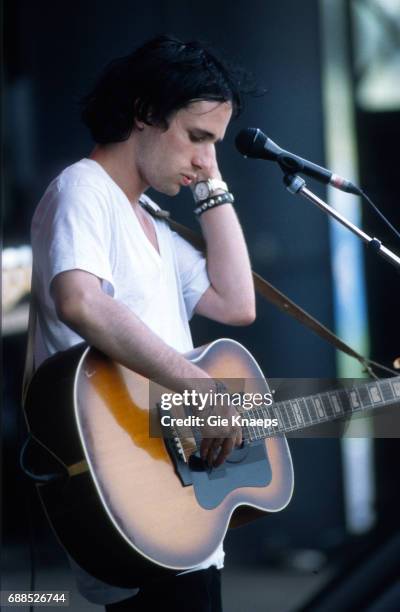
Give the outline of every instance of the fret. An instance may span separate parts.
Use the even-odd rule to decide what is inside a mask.
[[[373,384],[366,385],[371,399],[372,404],[378,404],[382,402],[382,398],[380,390],[377,384],[373,383]]]
[[[305,425],[313,423],[312,422],[312,421],[306,402],[304,398],[300,398],[302,399],[299,399],[299,403],[302,414],[303,420]]]
[[[313,408],[315,416],[315,423],[319,423],[321,419],[320,418],[320,414],[319,414],[317,405],[316,405],[314,396],[313,395],[310,399],[310,403]]]
[[[274,406],[273,405],[269,405],[269,406],[264,404],[263,409],[263,414],[264,418],[271,419],[277,418],[276,417],[273,410]],[[279,431],[279,427],[275,427],[271,425],[272,426],[265,428],[268,433],[268,437],[270,437],[278,433]]]
[[[274,413],[274,406],[272,405],[269,406],[265,405],[263,407],[264,418],[274,419],[276,417]]]
[[[265,429],[263,425],[256,425],[256,431],[258,439],[260,439],[266,435],[267,428],[266,427]],[[257,406],[255,409],[255,418],[259,419],[264,417],[261,411],[261,407]]]
[[[278,417],[275,408],[276,404],[273,404],[269,406],[264,406],[263,411],[264,409],[265,417],[263,418],[268,418],[272,420]],[[271,426],[271,428],[272,432],[278,432],[281,428],[278,418],[278,425],[279,426],[275,427]]]
[[[321,399],[324,406],[325,412],[326,415],[328,420],[330,420],[335,417],[334,416],[334,411],[332,406],[330,402],[329,394],[328,393],[325,393],[321,394]]]
[[[257,438],[257,431],[256,426],[250,425],[247,426],[249,433],[249,434],[253,440],[256,440]],[[247,413],[246,416],[247,418],[251,418]]]
[[[342,405],[343,416],[345,416],[352,413],[352,407],[348,391],[347,389],[341,389],[339,390],[338,391],[338,395],[340,399],[341,407]]]
[[[326,393],[320,393],[319,397],[320,397],[323,409],[324,410],[326,419],[329,421],[332,419],[333,415],[333,409],[329,400],[329,395]]]
[[[326,415],[323,406],[320,396],[316,396],[314,399],[314,403],[316,408],[318,418],[321,420],[326,418]]]
[[[318,422],[319,419],[318,419],[316,411],[312,398],[306,398],[306,404],[309,411],[310,416],[312,421],[312,423],[314,423]]]
[[[288,416],[290,427],[291,430],[296,429],[296,418],[290,401],[286,401],[285,404]]]
[[[396,397],[400,398],[400,380],[396,380],[396,381],[391,382],[394,394]]]
[[[261,425],[262,426],[258,426],[259,430],[259,438],[262,438],[266,436],[268,432],[268,427]],[[266,418],[263,410],[261,406],[258,406],[256,409],[257,418],[265,419]]]
[[[248,424],[247,429],[249,433],[249,436],[252,441],[258,440],[259,439],[259,435],[256,426],[249,425]],[[247,416],[247,418],[252,418],[248,416]]]
[[[284,428],[284,423],[282,418],[281,409],[280,403],[276,403],[274,406],[274,411],[275,415],[278,420],[279,429],[282,431],[284,431],[285,427]]]
[[[255,411],[255,415],[257,419],[262,419],[266,418],[261,408],[262,407],[256,407]],[[263,437],[264,432],[268,431],[267,430],[267,428],[263,426],[258,425],[257,427],[258,431],[258,437],[261,438]]]
[[[288,428],[288,423],[286,410],[283,404],[283,402],[280,402],[278,407],[277,410],[279,409],[279,420],[282,431],[286,431]]]
[[[293,409],[293,414],[296,420],[296,426],[302,426],[304,423],[298,402],[297,400],[291,400],[290,404]]]
[[[261,439],[265,437],[266,433],[267,431],[268,433],[268,428],[263,426],[264,425],[259,425],[258,428],[258,438]],[[261,407],[257,407],[256,410],[257,418],[265,418],[261,409]]]
[[[291,429],[290,425],[291,427],[290,419],[288,414],[287,409],[285,402],[282,402],[281,405],[281,412],[285,430],[289,430],[288,431]]]
[[[363,386],[359,386],[358,388],[358,392],[362,406],[362,408],[366,408],[371,406],[371,402],[369,393],[368,392],[367,386]]]
[[[361,399],[358,392],[357,388],[356,388],[349,390],[349,398],[351,406],[353,410],[354,411],[361,410],[362,408]]]
[[[339,396],[337,392],[331,392],[330,395],[331,402],[333,407],[334,413],[338,416],[343,414],[342,406],[341,405]]]
[[[281,433],[285,432],[285,425],[283,420],[281,406],[281,402],[275,402],[271,408],[273,409],[273,418],[276,418],[278,421],[278,427],[275,429],[278,429]]]
[[[262,435],[263,433],[262,429],[258,424],[254,426],[253,427],[254,431],[255,439],[259,439],[263,437]],[[248,418],[253,418],[257,419],[260,418],[259,410],[259,406],[249,411]]]
[[[382,393],[383,400],[389,402],[394,400],[395,398],[394,390],[393,390],[389,380],[385,380],[387,381],[382,381],[380,384],[381,393]]]
[[[274,413],[275,405],[274,404],[267,406],[268,405],[264,405],[262,409],[264,415],[264,419],[265,418],[273,419],[276,418],[275,411]]]

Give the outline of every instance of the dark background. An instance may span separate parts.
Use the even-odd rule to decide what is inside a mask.
[[[29,243],[29,223],[37,203],[50,180],[66,166],[90,153],[92,143],[79,119],[79,100],[104,64],[112,57],[125,54],[147,38],[166,31],[184,39],[204,38],[249,69],[268,93],[262,97],[247,99],[244,113],[229,129],[219,155],[222,174],[235,195],[239,217],[245,231],[254,268],[330,328],[334,328],[333,290],[327,217],[305,201],[296,199],[285,191],[279,171],[273,164],[243,159],[232,146],[235,135],[243,127],[258,126],[282,146],[324,166],[324,156],[319,3],[313,0],[299,4],[293,0],[237,2],[203,0],[200,6],[181,1],[52,2],[45,0],[21,1],[4,3],[5,74],[4,127],[3,247]],[[322,551],[324,558],[341,566],[341,555],[352,540],[345,524],[340,439],[303,439],[289,441],[295,468],[296,486],[293,500],[285,511],[231,534],[227,538],[228,561],[240,567],[275,567],[296,550]],[[29,588],[29,522],[46,552],[44,558],[60,560],[59,550],[28,487],[18,469],[17,457],[25,431],[18,401],[25,341],[23,333],[3,338],[4,375],[3,444],[3,530],[6,570],[19,574],[20,588]],[[335,350],[269,304],[259,302],[257,322],[248,328],[228,328],[200,319],[192,321],[196,346],[219,336],[230,336],[247,345],[268,377],[335,377]],[[399,226],[396,150],[400,135],[399,112],[371,113],[355,107],[356,127],[361,184],[395,225]],[[390,265],[365,253],[371,356],[389,365],[400,354],[398,320],[400,309],[398,274]],[[394,531],[400,501],[395,486],[398,440],[375,441],[377,501],[377,525],[363,540],[376,541],[375,533]],[[178,220],[196,227],[192,219],[190,194],[184,192],[172,200],[157,194],[152,196]],[[399,244],[369,212],[362,217],[366,228],[398,253]],[[310,187],[323,198],[326,194],[323,187],[310,181]]]

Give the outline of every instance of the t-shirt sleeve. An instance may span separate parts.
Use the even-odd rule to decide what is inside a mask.
[[[105,196],[92,187],[83,185],[75,185],[54,190],[42,212],[32,227],[32,241],[36,243],[36,250],[40,251],[41,268],[46,270],[45,278],[48,290],[55,276],[62,272],[77,269],[91,273],[102,280],[103,289],[112,296],[114,292],[110,256],[110,232],[111,222]]]
[[[210,281],[207,271],[206,260],[203,254],[175,232],[172,232],[174,240],[180,279],[188,320],[192,317],[196,305],[201,297],[210,285]]]

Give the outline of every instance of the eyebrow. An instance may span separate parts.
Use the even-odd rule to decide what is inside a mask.
[[[200,128],[192,128],[190,131],[197,136],[205,137],[210,140],[212,140],[218,143],[222,142],[222,138],[216,138],[215,134],[212,133]]]

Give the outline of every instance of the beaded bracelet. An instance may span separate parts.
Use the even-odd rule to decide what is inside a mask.
[[[201,215],[208,210],[217,206],[225,204],[234,204],[234,198],[233,193],[227,192],[222,194],[211,197],[206,200],[202,201],[200,205],[194,209],[194,213],[197,217]]]

